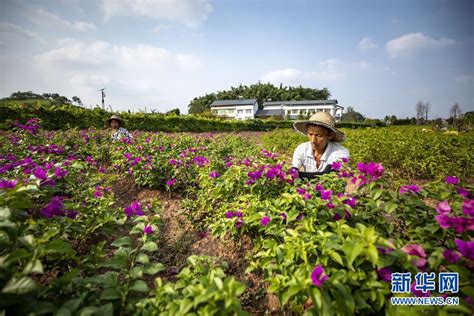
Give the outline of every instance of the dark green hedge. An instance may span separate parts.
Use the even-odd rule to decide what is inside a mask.
[[[130,113],[124,112],[119,114],[126,123],[126,128],[130,130],[158,131],[169,132],[199,132],[222,131],[266,131],[278,128],[292,128],[293,121],[254,120],[241,121],[199,117],[191,115],[185,116],[166,116],[162,114]],[[24,104],[2,102],[0,105],[0,129],[8,129],[12,126],[12,122],[16,120],[23,124],[30,118],[40,118],[42,127],[48,130],[54,130],[75,128],[86,129],[90,127],[103,128],[105,120],[113,114],[97,108],[92,110],[70,105],[54,106],[44,106],[39,103],[22,103]],[[353,128],[366,127],[371,126],[368,124],[352,123],[338,123],[339,127]]]

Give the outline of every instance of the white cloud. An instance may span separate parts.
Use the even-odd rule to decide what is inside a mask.
[[[367,51],[378,47],[378,46],[372,38],[368,37],[365,37],[361,39],[358,45],[358,48],[363,51]]]
[[[308,71],[292,68],[288,68],[270,71],[262,77],[261,81],[277,84],[281,83],[290,84],[302,84],[303,82],[314,81],[325,83],[329,81],[336,81],[344,79],[346,76],[345,70],[346,66],[342,61],[335,59],[328,59],[320,62],[316,70]]]
[[[209,0],[102,0],[102,6],[104,13],[104,18],[107,20],[114,16],[131,16],[146,17],[176,21],[187,26],[194,27],[204,22],[212,11],[212,6]]]
[[[443,48],[451,46],[456,43],[453,39],[442,37],[438,39],[431,38],[426,36],[422,33],[418,32],[419,33],[412,33],[403,35],[388,42],[385,46],[388,53],[392,58],[404,56],[408,56],[416,54],[416,53],[427,49],[438,48]]]
[[[20,36],[26,38],[33,38],[37,36],[37,34],[36,33],[25,29],[17,25],[9,23],[4,22],[0,22],[0,37],[9,36],[9,35],[16,36]]]
[[[29,6],[25,8],[25,12],[26,16],[33,22],[42,25],[47,25],[51,27],[58,28],[66,28],[71,29],[82,32],[96,30],[96,26],[92,23],[85,22],[81,21],[69,21],[61,18],[57,15],[45,9],[36,7]]]
[[[182,88],[183,76],[198,79],[201,75],[198,71],[203,64],[200,58],[194,54],[178,53],[162,48],[144,44],[125,46],[102,41],[86,41],[74,39],[62,39],[58,47],[38,55],[33,60],[34,67],[44,83],[55,82],[55,88],[42,88],[42,90],[69,91],[71,95],[80,95],[84,103],[93,104],[97,103],[98,88],[107,87],[107,104],[119,104],[131,106],[130,101],[140,104],[175,104],[177,96],[191,98],[196,92],[190,87],[185,92],[176,90],[176,86]]]

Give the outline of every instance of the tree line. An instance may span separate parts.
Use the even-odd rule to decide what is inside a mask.
[[[277,101],[319,100],[327,100],[331,95],[327,88],[318,89],[302,87],[301,85],[296,87],[284,86],[282,84],[278,87],[270,83],[263,83],[259,82],[249,86],[240,84],[239,86],[235,87],[232,86],[230,89],[207,94],[199,97],[195,97],[188,105],[188,112],[191,114],[197,114],[209,111],[211,103],[217,100],[232,100],[241,97],[245,99],[251,99],[256,98],[260,109],[262,109],[263,104],[266,100]]]

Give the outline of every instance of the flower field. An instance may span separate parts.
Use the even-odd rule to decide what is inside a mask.
[[[0,312],[7,315],[47,314],[68,315],[237,315],[272,313],[294,315],[375,315],[472,314],[474,293],[474,201],[472,195],[473,134],[450,135],[433,132],[423,134],[412,128],[347,131],[348,139],[345,144],[351,152],[351,160],[332,164],[335,172],[308,182],[289,174],[288,153],[302,140],[280,131],[264,137],[261,145],[237,135],[135,132],[132,139],[111,143],[105,130],[44,131],[38,121],[31,120],[0,135]],[[414,277],[408,293],[392,294],[392,273],[410,273],[413,277],[420,272],[458,272],[459,292],[451,294],[416,289]],[[391,304],[391,297],[443,297],[459,296],[459,304],[451,306],[397,306]]]

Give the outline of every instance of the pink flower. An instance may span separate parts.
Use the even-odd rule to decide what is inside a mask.
[[[215,171],[214,171],[210,173],[210,177],[212,178],[216,178],[220,177],[220,176],[219,172]]]
[[[321,193],[321,199],[324,200],[329,200],[331,199],[332,191],[333,190],[323,190],[319,192]]]
[[[438,204],[436,208],[437,212],[440,214],[446,214],[450,212],[451,210],[451,208],[448,202],[446,200],[439,203]]]
[[[333,203],[332,202],[328,202],[326,205],[329,209],[333,209],[335,207]]]
[[[408,185],[400,187],[399,193],[402,194],[410,193],[415,194],[420,192],[421,188],[419,186],[413,185]]]
[[[0,181],[0,189],[2,188],[6,188],[10,189],[15,188],[15,187],[18,182],[18,180],[11,180],[13,181],[3,179],[1,180]]]
[[[175,178],[172,179],[167,181],[166,184],[169,188],[170,187],[174,185],[175,185],[175,184],[177,181],[177,179]]]
[[[260,224],[263,226],[267,226],[270,221],[270,218],[266,216],[265,216],[261,218]]]
[[[472,260],[474,260],[474,242],[470,241],[464,241],[459,239],[455,239],[455,242],[458,248],[458,249],[465,258]]]
[[[342,166],[341,162],[337,161],[335,162],[333,162],[331,166],[332,169],[337,171],[341,169]]]
[[[426,257],[426,253],[421,245],[413,244],[409,245],[407,245],[401,249],[401,250],[410,255],[419,257],[419,259],[416,259],[412,261],[413,264],[420,269],[424,269],[426,265],[427,262]]]
[[[439,225],[442,229],[446,229],[451,227],[451,219],[448,215],[442,214],[438,214],[440,215],[436,215],[435,218]]]
[[[460,182],[458,178],[455,176],[448,176],[445,178],[445,182],[448,184],[452,184],[455,185],[459,183]]]
[[[314,285],[318,287],[321,287],[324,282],[328,279],[328,276],[326,275],[324,270],[322,266],[321,265],[317,265],[313,270],[311,274],[311,278]]]

